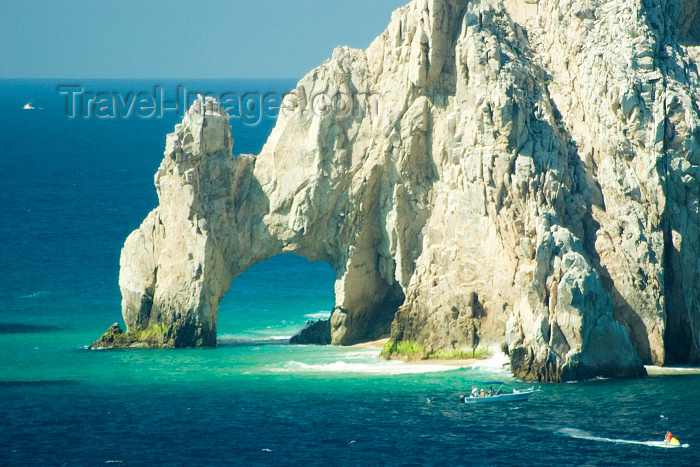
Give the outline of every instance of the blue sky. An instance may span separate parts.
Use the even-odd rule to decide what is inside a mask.
[[[334,47],[342,44],[364,49],[384,30],[390,19],[391,12],[409,0],[227,0],[103,0],[0,0],[0,78],[299,78],[330,56]]]

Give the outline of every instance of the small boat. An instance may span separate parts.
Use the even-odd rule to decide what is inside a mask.
[[[23,110],[34,110],[35,108],[32,104],[31,102],[28,102],[24,105]]]
[[[484,383],[486,385],[499,385],[499,387],[492,395],[478,396],[460,396],[460,400],[468,404],[483,403],[511,402],[528,400],[532,395],[541,389],[532,387],[526,390],[522,390],[520,391],[515,389],[510,393],[503,393],[502,389],[505,383],[500,381],[489,381]]]

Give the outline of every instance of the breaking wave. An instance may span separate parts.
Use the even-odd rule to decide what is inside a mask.
[[[476,362],[470,367],[476,369],[493,370],[498,371],[510,374],[509,368],[510,362],[509,357],[498,349],[491,349],[493,356],[487,359]]]

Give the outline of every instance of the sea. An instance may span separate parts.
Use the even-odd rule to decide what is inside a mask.
[[[270,465],[352,466],[479,465],[700,465],[700,373],[687,367],[654,372],[645,379],[626,381],[604,379],[567,384],[544,384],[528,402],[474,405],[461,403],[458,396],[500,380],[511,390],[533,386],[512,377],[505,357],[499,354],[472,367],[454,367],[435,362],[419,364],[380,360],[376,348],[288,345],[287,340],[310,320],[328,317],[334,302],[334,274],[328,265],[284,254],[257,265],[234,280],[219,309],[217,348],[164,350],[87,350],[114,321],[122,324],[118,283],[120,250],[126,237],[158,203],[152,179],[162,158],[166,136],[181,119],[187,93],[239,96],[244,108],[232,120],[235,153],[259,153],[276,120],[269,95],[282,95],[295,86],[295,80],[0,80],[0,414],[0,465],[23,466]],[[668,429],[686,446],[672,449],[660,442]]]

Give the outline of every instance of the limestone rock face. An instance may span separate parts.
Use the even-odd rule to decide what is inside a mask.
[[[165,156],[155,176],[159,205],[127,239],[121,254],[119,283],[122,293],[122,312],[128,331],[160,333],[163,347],[216,346],[216,313],[220,299],[228,288],[233,275],[221,255],[221,248],[236,238],[228,238],[212,247],[221,235],[238,223],[236,216],[246,202],[244,198],[251,184],[253,158],[245,156],[233,157],[229,118],[213,101],[198,100],[167,138]]]
[[[286,99],[276,126],[259,156],[233,156],[228,118],[213,100],[198,101],[168,138],[165,157],[155,177],[160,204],[127,240],[122,252],[120,282],[127,329],[159,331],[164,346],[215,346],[217,306],[234,278],[252,265],[285,251],[329,263],[336,273],[336,305],[329,323],[331,343],[345,345],[390,334],[394,341],[417,341],[427,352],[497,344],[508,348],[514,374],[527,380],[556,381],[602,376],[629,377],[644,375],[643,363],[700,363],[700,217],[698,212],[700,141],[697,56],[700,14],[694,1],[464,0],[415,0],[394,13],[388,29],[364,51],[339,47],[328,61],[308,74]]]

